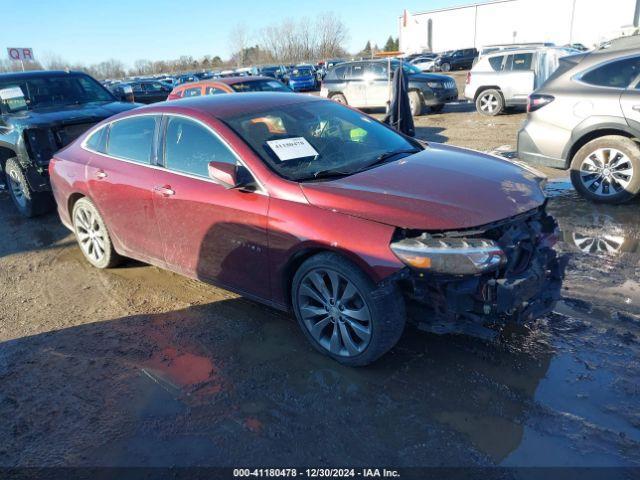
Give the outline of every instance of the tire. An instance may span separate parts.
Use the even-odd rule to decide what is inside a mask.
[[[440,67],[441,71],[446,72],[452,71],[451,70],[451,65],[448,63],[442,63]]]
[[[118,255],[114,248],[105,224],[100,214],[94,204],[87,198],[85,197],[78,200],[73,207],[72,216],[72,221],[77,242],[83,254],[89,263],[96,268],[103,269],[115,267],[122,261],[122,257]]]
[[[430,107],[431,112],[434,113],[441,113],[443,110],[445,106],[444,104],[437,104],[439,105],[434,105]]]
[[[411,112],[414,117],[421,116],[424,110],[425,104],[424,106],[424,101],[422,97],[419,93],[415,91],[411,91],[409,94],[410,106]]]
[[[481,92],[476,99],[476,108],[479,113],[488,116],[494,116],[498,115],[504,111],[504,99],[501,92],[495,89],[489,89]]]
[[[612,135],[598,138],[587,143],[574,155],[571,165],[571,179],[574,187],[582,196],[594,202],[612,204],[618,204],[626,202],[634,198],[640,191],[640,148],[634,141],[625,137]]]
[[[347,366],[364,366],[372,363],[390,350],[398,341],[403,333],[406,321],[405,303],[398,286],[377,287],[367,275],[350,261],[333,253],[322,253],[312,257],[303,263],[294,276],[292,291],[292,304],[297,321],[304,334],[316,350]]]
[[[47,213],[53,210],[55,203],[51,192],[37,192],[32,190],[27,180],[23,170],[16,158],[11,158],[6,161],[5,169],[6,185],[15,206],[20,213],[26,217],[31,218]]]
[[[336,94],[332,94],[329,98],[334,101],[338,103],[340,103],[344,105],[348,105],[348,103],[345,96],[343,94],[337,93]]]

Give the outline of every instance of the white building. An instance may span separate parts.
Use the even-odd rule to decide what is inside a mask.
[[[622,32],[632,29],[640,9],[640,0],[496,0],[466,6],[442,9],[413,14],[406,12],[399,19],[400,50],[407,53],[434,52],[474,47],[479,49],[485,45],[511,43],[550,42],[560,45],[571,43],[581,43],[591,48],[606,40],[620,36]]]

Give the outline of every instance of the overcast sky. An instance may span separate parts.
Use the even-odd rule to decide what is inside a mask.
[[[44,58],[49,54],[55,54],[71,62],[95,63],[111,58],[117,58],[130,65],[139,58],[152,60],[171,59],[184,55],[199,57],[206,55],[229,57],[229,32],[236,23],[243,23],[254,33],[270,24],[286,18],[314,17],[322,12],[335,12],[348,28],[350,35],[348,49],[354,52],[362,49],[368,40],[383,46],[389,35],[398,36],[397,19],[406,7],[411,12],[472,3],[464,0],[367,0],[266,0],[260,1],[178,0],[2,0],[3,24],[0,35],[5,47],[32,47],[36,57]]]

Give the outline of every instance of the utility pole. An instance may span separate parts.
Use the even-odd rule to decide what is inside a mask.
[[[576,0],[573,0],[572,5],[571,17],[570,24],[570,28],[569,45],[573,44],[573,39],[574,23],[576,4]],[[636,0],[638,5],[639,2],[640,4],[640,0]]]
[[[640,0],[636,0],[636,3],[634,15],[634,19],[633,24],[636,28],[640,26]]]

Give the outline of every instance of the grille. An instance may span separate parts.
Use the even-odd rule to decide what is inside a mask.
[[[450,89],[452,89],[456,87],[456,85],[454,81],[452,80],[447,80],[444,84],[445,88]]]
[[[82,124],[69,125],[59,129],[55,132],[57,141],[59,145],[59,147],[63,147],[67,145],[77,138],[96,123],[84,123]]]

